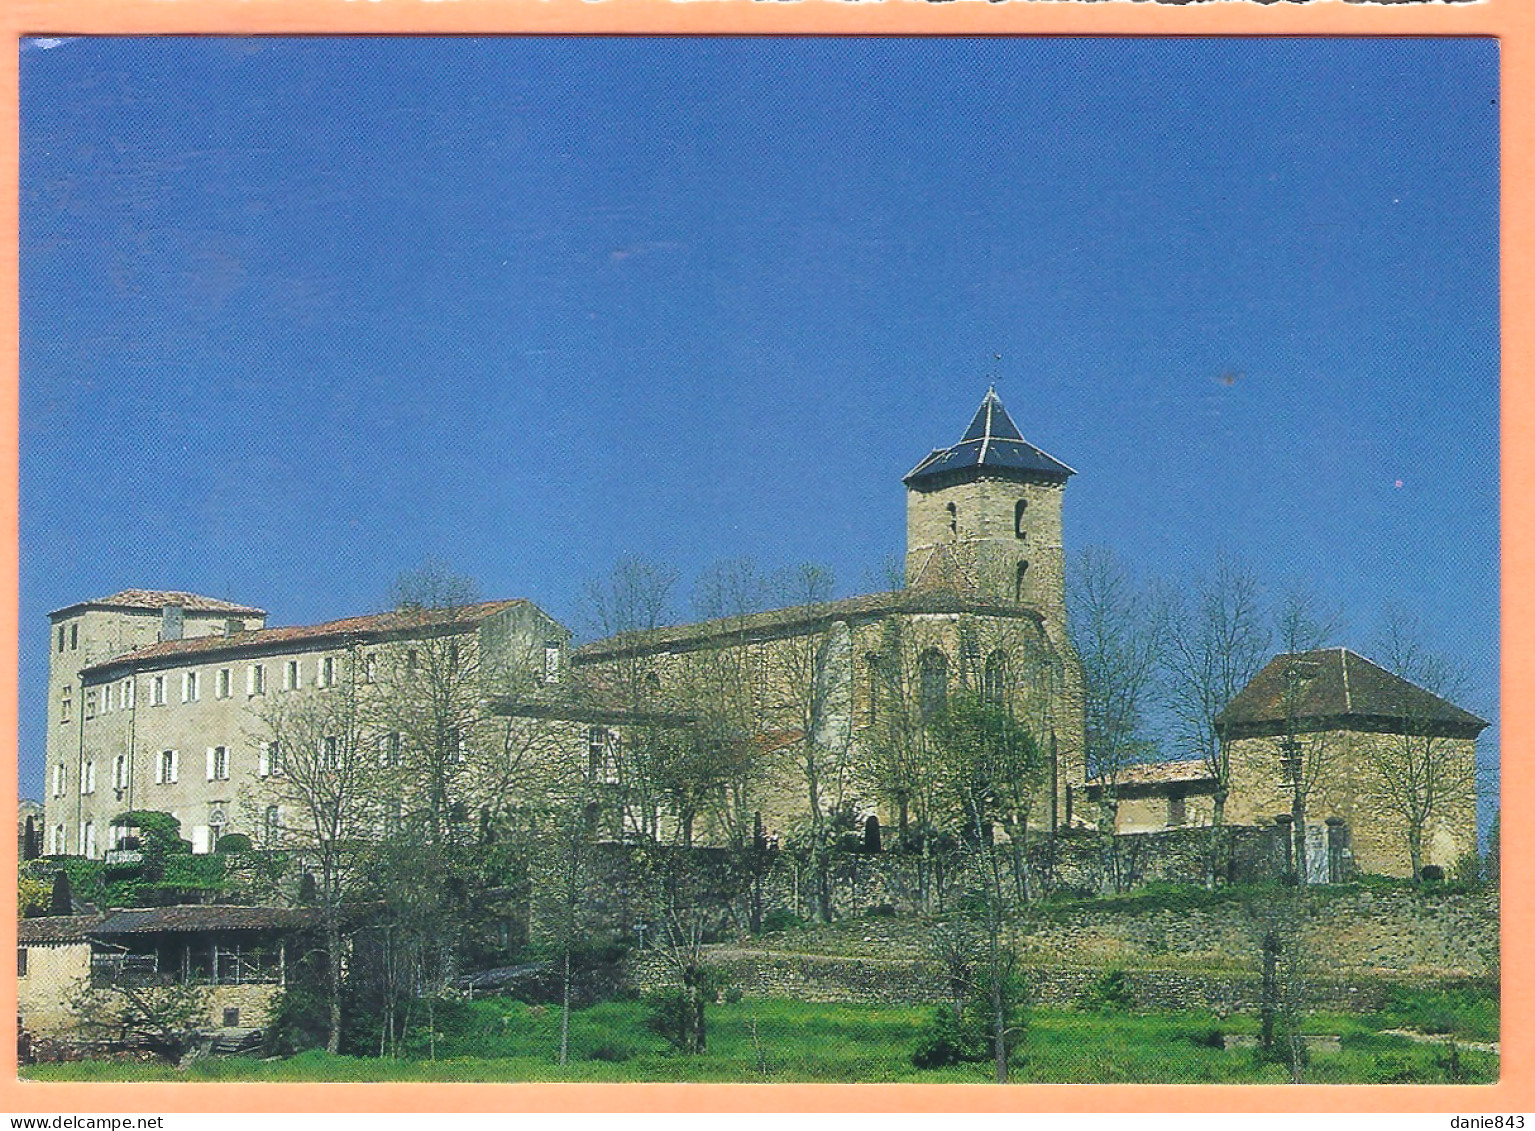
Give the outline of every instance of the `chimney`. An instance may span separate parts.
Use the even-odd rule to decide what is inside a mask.
[[[183,636],[183,618],[184,610],[181,605],[165,605],[162,610],[162,618],[161,641],[168,641],[180,640]]]

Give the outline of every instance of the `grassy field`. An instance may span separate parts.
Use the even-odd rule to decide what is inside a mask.
[[[22,1072],[34,1080],[321,1081],[909,1082],[979,1083],[990,1079],[990,1065],[967,1065],[924,1071],[912,1067],[910,1056],[931,1008],[825,1004],[750,998],[709,1008],[709,1052],[692,1058],[673,1053],[645,1024],[646,1007],[634,1002],[609,1002],[574,1014],[569,1064],[558,1065],[559,1010],[492,998],[456,1006],[437,1041],[416,1042],[410,1057],[391,1060],[329,1056],[317,1051],[275,1061],[233,1057],[196,1060],[183,1068],[110,1062],[36,1066]],[[1254,1034],[1256,1018],[1225,1018],[1191,1012],[1172,1014],[1097,1013],[1042,1008],[1032,1011],[1027,1037],[1014,1058],[1014,1081],[1094,1083],[1286,1083],[1288,1068],[1260,1062],[1251,1049],[1221,1049],[1212,1034]],[[1484,1002],[1405,999],[1394,1012],[1377,1016],[1313,1015],[1305,1031],[1342,1036],[1341,1051],[1314,1053],[1304,1078],[1315,1083],[1488,1083],[1497,1080],[1498,1058],[1490,1053],[1460,1050],[1454,1067],[1446,1047],[1380,1034],[1382,1028],[1436,1027],[1419,1015],[1439,1010],[1439,1027],[1456,1031],[1461,1039],[1496,1040],[1496,1012]]]

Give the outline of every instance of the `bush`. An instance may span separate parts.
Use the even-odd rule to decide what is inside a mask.
[[[240,833],[229,833],[220,836],[215,846],[215,853],[219,854],[243,852],[250,851],[253,843],[248,835]]]
[[[968,1024],[952,1006],[939,1006],[935,1010],[931,1020],[919,1035],[912,1057],[912,1064],[920,1070],[988,1060],[993,1055],[985,1034],[973,1024]]]
[[[1196,1046],[1221,1050],[1225,1049],[1225,1034],[1221,1029],[1212,1028],[1207,1030],[1201,1030],[1188,1034],[1188,1040]]]
[[[805,921],[800,917],[785,909],[776,908],[763,915],[762,920],[761,933],[765,934],[777,932],[796,927],[803,926]]]
[[[636,1050],[631,1046],[609,1040],[593,1046],[586,1054],[587,1060],[611,1063],[623,1063],[637,1055]]]
[[[1123,970],[1109,970],[1096,979],[1077,1001],[1081,1009],[1110,1013],[1125,1012],[1132,1010],[1136,1003],[1128,978]]]
[[[743,990],[738,986],[733,985],[726,988],[723,993],[723,999],[726,1004],[738,1004],[743,998]]]

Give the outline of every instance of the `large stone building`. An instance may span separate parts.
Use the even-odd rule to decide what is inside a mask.
[[[439,660],[490,688],[521,678],[554,678],[569,640],[565,629],[526,600],[504,600],[436,609],[407,609],[307,626],[266,628],[264,611],[187,593],[131,590],[52,613],[44,852],[99,857],[129,831],[110,822],[126,811],[147,810],[172,813],[195,852],[210,852],[223,833],[237,831],[269,840],[282,792],[263,788],[284,772],[277,722],[297,702],[323,704],[326,698],[356,700],[362,727],[386,715],[368,710],[369,703]]]
[[[196,852],[211,851],[226,831],[271,843],[284,826],[281,743],[273,723],[296,703],[355,696],[359,722],[346,742],[369,751],[372,820],[387,829],[424,787],[408,724],[390,720],[390,705],[409,696],[428,660],[470,684],[454,773],[466,783],[481,744],[486,772],[457,805],[483,824],[523,800],[538,801],[577,781],[607,836],[654,835],[682,841],[788,834],[830,817],[897,828],[943,817],[924,720],[960,690],[1009,708],[1043,754],[1018,821],[1036,829],[1099,827],[1104,783],[1087,781],[1082,670],[1067,633],[1062,507],[1071,468],[1027,442],[991,390],[958,442],[930,453],[907,476],[905,587],[891,592],[738,613],[694,625],[633,627],[565,654],[570,633],[527,601],[498,601],[446,609],[409,609],[306,627],[266,628],[263,610],[185,593],[132,590],[51,613],[44,852],[101,856],[124,834],[111,821],[129,809],[171,812]],[[1347,651],[1279,657],[1234,700],[1219,722],[1229,762],[1223,820],[1262,825],[1293,811],[1303,838],[1343,837],[1363,870],[1407,875],[1417,863],[1450,864],[1475,844],[1474,739],[1486,723]],[[1213,821],[1218,782],[1203,763],[1174,762],[1128,768],[1117,783],[1116,831],[1133,834]],[[1394,754],[1415,766],[1427,751],[1444,767],[1430,815],[1417,822],[1381,774]],[[340,738],[323,735],[323,758],[338,757]]]

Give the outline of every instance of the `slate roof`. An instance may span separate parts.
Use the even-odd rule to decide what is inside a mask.
[[[1236,696],[1216,720],[1217,732],[1231,738],[1280,733],[1292,725],[1305,732],[1342,727],[1398,733],[1425,733],[1474,738],[1489,723],[1438,696],[1394,674],[1347,648],[1332,648],[1277,656]]]
[[[99,914],[88,915],[52,916],[19,919],[18,924],[17,941],[19,945],[38,945],[50,943],[84,942],[94,927],[102,921],[103,916]]]
[[[902,480],[909,487],[934,487],[987,474],[1011,478],[1063,480],[1075,473],[1073,469],[1025,441],[994,390],[990,388],[960,442],[951,448],[934,450]]]
[[[171,660],[220,653],[257,651],[290,644],[349,639],[355,637],[391,637],[442,629],[469,629],[492,616],[512,607],[530,605],[525,599],[510,599],[457,607],[452,609],[403,610],[348,618],[310,626],[295,626],[261,629],[230,636],[220,635],[197,636],[155,643],[84,669],[85,676],[159,659]]]
[[[265,617],[265,610],[182,591],[162,591],[139,589],[127,589],[106,597],[80,602],[48,614],[53,618],[91,608],[160,610],[172,606],[179,606],[190,612],[210,612]]]
[[[317,920],[317,913],[312,909],[230,905],[184,905],[178,906],[121,910],[109,913],[88,933],[95,938],[136,934],[245,930],[291,930],[313,925]]]
[[[838,620],[867,620],[894,613],[974,613],[1040,620],[1040,613],[1026,606],[986,602],[952,589],[931,587],[898,590],[787,608],[613,636],[584,644],[573,651],[572,662],[578,665],[606,661],[620,656],[653,653],[700,647],[723,641],[737,642],[776,638],[814,629]]]

